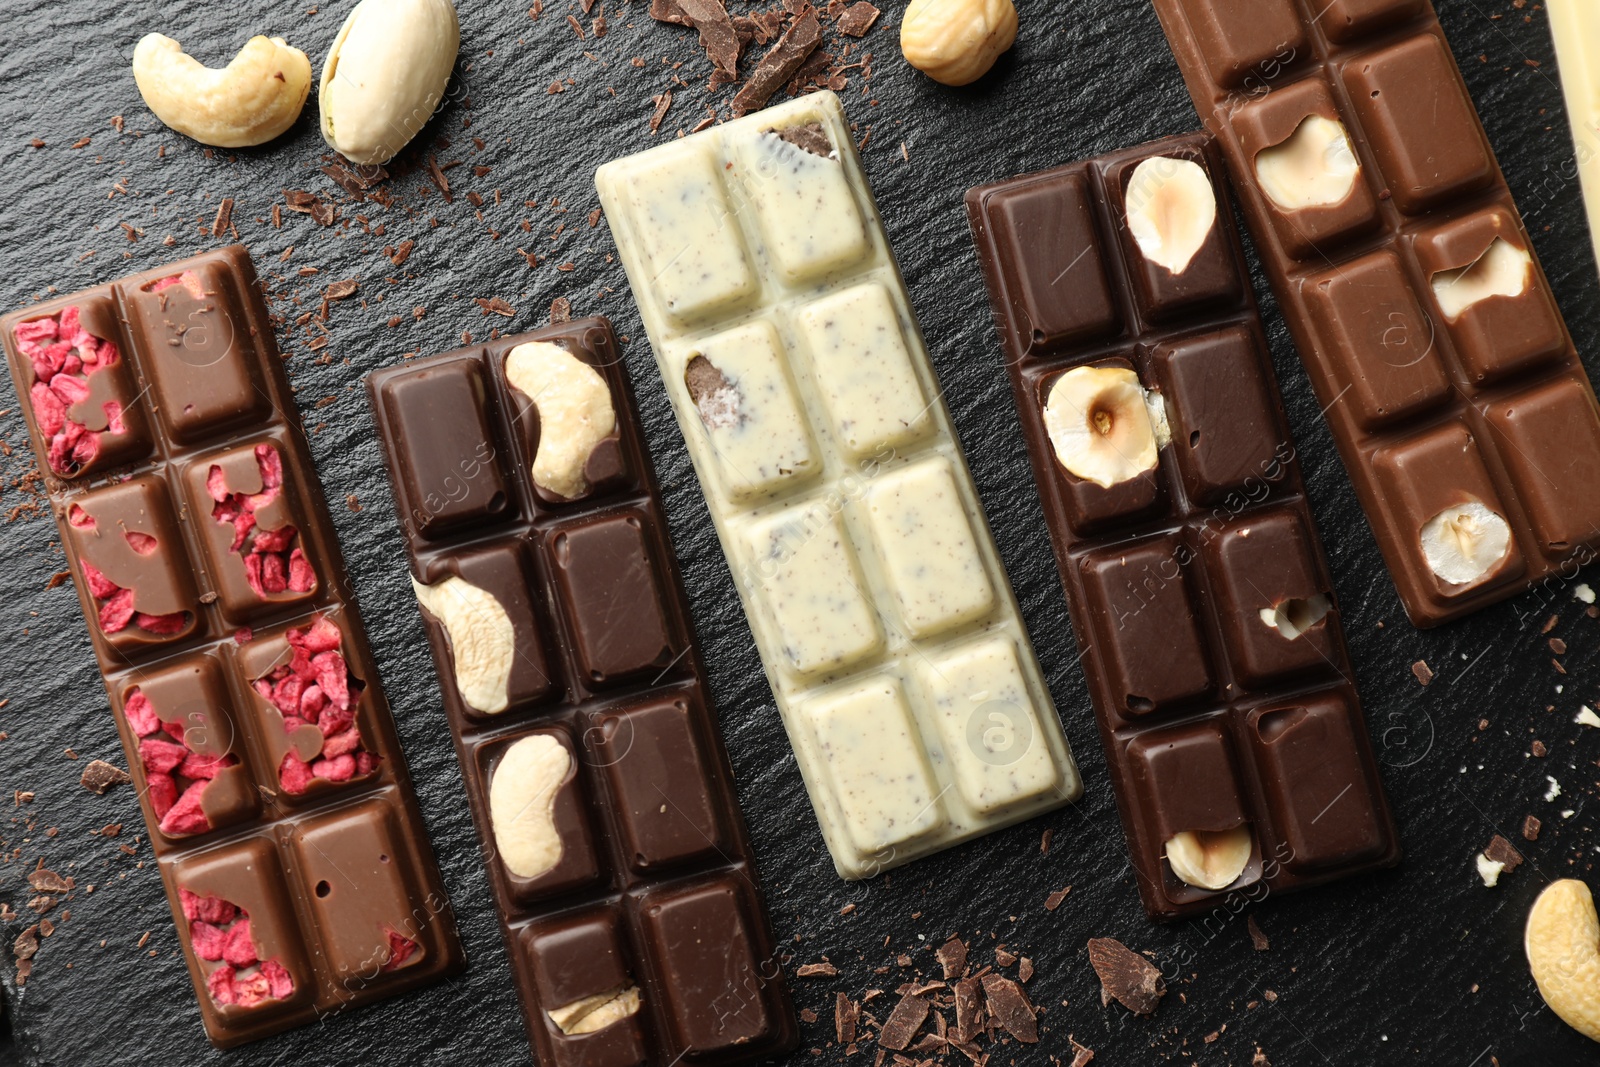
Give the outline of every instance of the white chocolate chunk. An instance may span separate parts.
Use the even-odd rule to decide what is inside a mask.
[[[1427,522],[1420,532],[1420,541],[1428,566],[1441,579],[1451,584],[1464,585],[1474,583],[1494,571],[1510,552],[1512,531],[1505,519],[1481,503],[1475,501],[1444,510]]]
[[[1533,275],[1532,258],[1528,251],[1514,246],[1502,238],[1496,237],[1481,257],[1469,266],[1456,270],[1441,272],[1433,276],[1431,284],[1441,311],[1448,322],[1455,322],[1471,307],[1493,297],[1517,297],[1528,291]]]
[[[1127,481],[1157,467],[1159,447],[1158,428],[1166,429],[1165,409],[1152,402],[1132,369],[1118,366],[1079,366],[1061,375],[1052,384],[1044,412],[1045,427],[1059,462],[1073,475],[1107,488]]]
[[[670,314],[684,323],[742,303],[757,292],[758,284],[747,256],[736,219],[726,197],[712,159],[683,145],[672,156],[641,166],[630,176],[628,193],[637,224],[636,232],[643,246],[651,281]]]
[[[538,734],[523,738],[510,746],[495,766],[490,785],[490,814],[496,849],[507,870],[520,878],[535,879],[555,868],[563,855],[563,844],[554,822],[555,797],[573,770],[571,754],[553,735]]]
[[[1205,170],[1192,160],[1158,156],[1144,160],[1135,167],[1125,192],[1126,214],[1129,229],[1145,258],[1165,268],[1174,275],[1183,273],[1209,238],[1216,220],[1216,194]]]
[[[803,307],[796,319],[811,356],[816,385],[825,402],[840,442],[856,457],[867,456],[920,439],[932,429],[933,420],[909,354],[902,329],[887,290],[876,282],[839,291]]]
[[[642,995],[635,985],[625,985],[581,999],[548,1012],[551,1019],[564,1034],[569,1036],[594,1033],[637,1013],[642,1005]]]
[[[784,664],[797,674],[808,675],[841,668],[881,649],[884,640],[876,615],[864,592],[865,586],[844,529],[837,516],[818,504],[807,508],[786,510],[750,524],[743,536],[749,570],[742,578],[755,586],[771,620]]]
[[[933,700],[942,748],[960,794],[975,810],[988,815],[1048,793],[1056,785],[1056,771],[1018,661],[1015,643],[1008,637],[994,637],[933,661],[924,667],[925,683]]]
[[[821,466],[808,424],[786,369],[782,344],[772,324],[761,319],[717,335],[675,354],[680,369],[672,388],[684,390],[715,453],[722,490],[731,501],[744,502],[770,495],[787,485],[816,476]]]
[[[583,469],[596,446],[615,432],[616,421],[610,393],[603,376],[563,347],[547,342],[530,342],[515,347],[506,356],[505,371],[508,382],[537,406],[540,428],[538,449],[531,472],[535,484],[568,500],[582,495],[589,489]]]
[[[868,252],[866,232],[837,153],[824,157],[784,140],[775,131],[752,132],[729,138],[735,163],[732,174],[755,207],[767,253],[782,280],[795,285],[840,269],[863,258]]]
[[[1284,212],[1341,204],[1348,198],[1358,179],[1360,166],[1343,125],[1337,121],[1317,115],[1305,118],[1291,136],[1280,144],[1263,150],[1257,155],[1255,165],[1258,182],[1270,200]]]
[[[896,679],[878,677],[861,682],[840,693],[805,702],[804,715],[809,723],[849,839],[861,854],[872,855],[919,836],[943,822],[936,785],[922,759],[920,743],[911,724],[902,688]]]
[[[505,711],[509,701],[509,681],[515,655],[515,636],[513,624],[500,601],[492,593],[453,576],[431,586],[423,584],[412,578],[414,592],[420,604],[440,622],[450,643],[456,684],[464,703],[478,711],[491,714]]]
[[[921,639],[989,614],[997,598],[978,551],[971,524],[948,461],[940,456],[878,477],[867,490],[865,504],[885,572],[895,596],[899,618],[910,635]]]
[[[1485,886],[1492,888],[1497,886],[1500,875],[1505,871],[1505,862],[1490,859],[1483,853],[1479,853],[1476,858],[1477,871]]]

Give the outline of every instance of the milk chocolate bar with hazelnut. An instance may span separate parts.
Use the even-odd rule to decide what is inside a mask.
[[[1066,804],[1082,789],[1060,723],[991,537],[836,95],[820,92],[602,166],[596,177],[601,199],[829,851],[842,878],[865,877]]]
[[[1442,31],[1428,0],[1155,0],[1155,6],[1201,117],[1221,143],[1265,267],[1406,610],[1416,626],[1437,625],[1574,572],[1600,548],[1600,496],[1585,489],[1600,479],[1600,409]]]
[[[1197,133],[973,189],[966,203],[1085,670],[1143,903],[1151,918],[1163,920],[1210,912],[1227,901],[1298,889],[1398,863],[1399,846],[1361,710],[1326,561],[1313,523],[1215,150],[1209,138]]]
[[[341,586],[344,567],[248,253],[236,245],[15,312],[0,320],[0,332],[104,679],[210,1039],[220,1047],[237,1045],[436,981],[461,969],[464,959],[357,609]]]
[[[631,1067],[638,1064],[729,1064],[781,1054],[797,1042],[796,1023],[761,902],[757,879],[633,399],[609,322],[594,317],[374,372],[367,382],[451,728],[537,1059],[553,1067]]]

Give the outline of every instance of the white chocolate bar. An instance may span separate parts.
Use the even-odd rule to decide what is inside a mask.
[[[1547,0],[1548,15],[1576,152],[1576,164],[1582,187],[1591,237],[1599,261],[1600,257],[1600,7],[1592,0]]]
[[[596,183],[829,850],[842,878],[863,878],[1075,800],[1082,792],[1078,774],[982,512],[836,97],[823,91],[605,165]],[[816,134],[777,135],[817,124],[833,149],[828,155]]]

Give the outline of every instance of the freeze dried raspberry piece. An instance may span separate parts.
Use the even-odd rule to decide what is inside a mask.
[[[102,405],[109,423],[106,431],[92,431],[71,416],[70,408],[90,396],[89,376],[119,362],[119,353],[115,343],[95,336],[82,326],[80,308],[71,305],[55,316],[21,324],[13,331],[19,352],[33,365],[34,381],[29,388],[29,397],[38,429],[47,442],[47,462],[53,473],[71,478],[100,455],[102,434],[125,434],[121,405],[113,401]]]
[[[248,911],[216,896],[200,896],[181,886],[179,892],[183,913],[189,925],[191,947],[196,957],[205,962],[222,964],[207,974],[206,984],[212,998],[219,1006],[235,1005],[249,1007],[270,1000],[281,1000],[294,994],[293,978],[276,958],[261,961],[253,936]]]
[[[252,494],[232,491],[220,466],[212,465],[206,479],[207,492],[214,501],[212,516],[216,522],[233,528],[232,551],[241,556],[249,586],[260,598],[289,592],[304,593],[312,591],[316,585],[315,572],[298,545],[299,531],[293,524],[287,524],[271,529],[260,528],[256,512],[271,504],[283,493],[283,459],[275,446],[264,443],[256,446],[255,454],[262,485],[260,492]]]
[[[148,633],[160,636],[171,636],[182,632],[189,620],[188,612],[178,612],[165,615],[154,615],[136,611],[136,590],[118,585],[85,558],[80,563],[86,584],[92,596],[98,601],[97,618],[102,631],[108,634],[121,632],[131,624]],[[75,505],[69,513],[69,523],[78,528],[94,530],[95,521]],[[150,536],[149,541],[153,543],[156,539]]]
[[[390,953],[388,960],[381,969],[386,972],[398,970],[414,958],[421,951],[418,943],[391,929],[387,931]]]
[[[342,636],[338,626],[324,616],[317,616],[307,628],[288,630],[284,637],[291,649],[290,660],[252,682],[253,690],[281,713],[285,733],[299,738],[304,727],[314,726],[322,737],[319,749],[310,759],[302,758],[298,749],[284,754],[278,769],[281,786],[293,796],[306,792],[317,778],[338,784],[369,776],[381,765],[378,755],[364,748],[355,714],[363,684],[349,669],[341,650]]]
[[[141,688],[133,688],[124,698],[123,715],[138,738],[138,752],[145,775],[148,794],[161,832],[169,837],[188,836],[207,832],[213,828],[202,804],[203,793],[220,772],[239,763],[238,757],[232,754],[214,756],[196,751],[188,740],[184,723],[163,721]]]

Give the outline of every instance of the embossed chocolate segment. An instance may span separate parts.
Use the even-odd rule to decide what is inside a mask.
[[[556,529],[546,540],[546,550],[556,577],[579,665],[591,686],[610,686],[644,671],[662,671],[671,661],[678,642],[674,621],[668,617],[658,575],[659,567],[652,558],[643,515],[624,513],[588,519]],[[622,618],[629,620],[626,626],[617,625]]]
[[[531,975],[531,985],[539,1004],[548,1005],[531,1024],[542,1058],[562,1067],[632,1067],[649,1062],[649,1046],[645,1030],[654,1008],[640,990],[640,981],[615,911],[595,910],[528,927],[518,939],[516,952]]]

